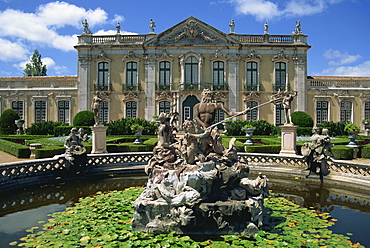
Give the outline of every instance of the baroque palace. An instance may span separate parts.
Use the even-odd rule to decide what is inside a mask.
[[[103,121],[107,122],[124,117],[151,119],[162,112],[170,113],[179,112],[180,124],[188,117],[192,118],[194,105],[200,101],[203,88],[214,91],[216,101],[221,102],[232,112],[242,111],[247,107],[253,107],[271,100],[271,96],[279,91],[297,91],[292,106],[292,111],[303,111],[309,113],[318,125],[323,121],[349,121],[360,125],[362,120],[370,117],[370,77],[349,77],[307,76],[307,52],[311,47],[307,41],[307,36],[302,33],[299,21],[291,35],[270,35],[266,23],[263,34],[257,35],[237,34],[234,30],[234,22],[230,22],[230,32],[227,34],[193,17],[189,18],[158,34],[154,31],[155,23],[151,21],[149,33],[140,35],[122,35],[118,24],[116,35],[94,35],[84,21],[84,31],[79,37],[75,48],[78,52],[78,76],[44,77],[0,77],[0,113],[9,108],[15,109],[26,122],[26,126],[45,120],[60,121],[71,124],[76,113],[85,110],[91,110],[91,103],[96,91],[104,92],[105,99],[101,106]],[[252,119],[263,119],[276,125],[283,125],[285,116],[281,105],[267,104],[251,111],[241,118]],[[226,117],[222,111],[217,116],[218,121]]]

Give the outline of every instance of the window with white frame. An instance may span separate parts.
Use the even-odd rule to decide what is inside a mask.
[[[282,62],[278,62],[276,63],[275,64],[275,81],[274,90],[277,91],[280,89],[281,90],[288,90],[286,86],[286,63]]]
[[[137,62],[127,62],[126,65],[126,84],[127,90],[136,90],[137,84],[137,72],[138,74]]]
[[[159,63],[159,90],[169,90],[170,88],[170,70],[171,70],[170,66],[170,62],[166,61],[163,61]]]
[[[328,102],[326,101],[317,101],[316,104],[316,124],[320,124],[325,121],[328,121]]]
[[[213,89],[218,90],[225,90],[225,81],[224,77],[225,75],[224,70],[225,70],[224,66],[224,62],[220,61],[216,61],[214,62],[213,63]]]
[[[251,110],[247,112],[246,117],[247,120],[258,120],[258,108],[256,108],[254,107],[258,106],[258,102],[254,101],[249,101],[246,103],[246,107],[248,108],[252,108],[254,109],[251,109]]]
[[[275,106],[275,125],[283,125],[285,122],[285,115],[284,108],[282,104],[279,104]]]
[[[370,101],[366,101],[364,105],[364,119],[370,119]]]
[[[198,84],[198,61],[196,58],[192,56],[185,60],[185,87],[190,89],[191,88],[196,88]]]
[[[159,102],[159,114],[163,112],[167,114],[170,114],[170,102],[168,101],[163,101]]]
[[[222,110],[218,109],[216,112],[215,119],[215,123],[217,123],[224,120],[225,118],[225,112]],[[217,103],[224,105],[224,102],[218,101]]]
[[[97,87],[95,90],[101,91],[105,91],[109,90],[109,66],[108,62],[102,62],[98,63],[98,76]]]
[[[35,121],[36,123],[44,121],[46,121],[46,101],[44,100],[38,100],[34,102],[35,109],[34,107],[35,115]]]
[[[69,101],[61,100],[63,101],[58,101],[58,121],[61,122],[69,124],[70,122],[70,101]]]
[[[248,62],[247,65],[247,69],[246,86],[246,90],[249,91],[257,91],[258,89],[258,63],[256,62]]]
[[[12,101],[11,104],[12,109],[16,111],[21,119],[24,119],[24,101]]]
[[[101,102],[100,105],[100,121],[103,125],[103,123],[108,123],[109,121],[109,102]]]
[[[137,118],[137,102],[133,101],[130,101],[126,102],[126,118]]]
[[[340,102],[340,121],[352,122],[352,102],[348,101],[344,101]]]

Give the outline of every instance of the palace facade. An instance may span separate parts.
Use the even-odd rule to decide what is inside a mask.
[[[116,35],[95,35],[89,30],[87,22],[84,23],[84,31],[78,38],[78,44],[74,47],[78,52],[78,76],[52,77],[16,77],[0,78],[0,111],[9,108],[15,109],[26,122],[28,126],[34,122],[45,120],[61,121],[71,124],[74,114],[83,110],[91,110],[91,102],[96,91],[104,91],[108,96],[101,106],[103,121],[107,122],[124,117],[138,117],[150,120],[162,112],[179,113],[181,122],[193,115],[193,106],[200,101],[202,89],[214,90],[216,100],[223,103],[232,113],[270,101],[272,95],[280,91],[296,91],[297,95],[292,103],[292,111],[304,111],[310,114],[317,124],[323,121],[350,121],[359,125],[363,119],[370,117],[370,77],[328,77],[307,75],[307,53],[311,46],[307,43],[307,36],[303,34],[298,23],[291,35],[270,35],[266,26],[263,34],[257,35],[238,34],[234,32],[234,24],[230,22],[230,33],[225,33],[193,17],[189,18],[156,35],[153,22],[147,35],[122,35],[118,24]],[[249,112],[243,119],[264,119],[276,125],[285,123],[282,105],[266,104]],[[217,121],[226,117],[223,112],[218,112]]]

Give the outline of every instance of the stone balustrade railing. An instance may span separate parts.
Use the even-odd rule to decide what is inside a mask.
[[[370,86],[370,80],[369,78],[355,79],[347,80],[349,79],[333,78],[331,79],[323,77],[318,77],[316,78],[308,78],[307,83],[308,81],[308,87],[311,88],[327,88],[331,87],[342,88],[369,88]]]
[[[21,186],[43,182],[44,183],[52,181],[59,177],[67,178],[76,176],[65,157],[62,155],[47,159],[31,160],[0,165],[0,191],[2,191]],[[152,156],[152,152],[139,152],[135,153],[122,153],[100,154],[88,154],[87,161],[83,169],[85,175],[123,173],[132,170],[143,172],[143,165],[147,164]],[[244,158],[251,166],[261,168],[284,168],[297,169],[292,171],[293,174],[303,170],[307,166],[301,156],[286,156],[271,154],[239,153],[240,158]],[[370,187],[370,166],[363,165],[349,161],[339,161],[335,160],[330,162],[330,169],[331,173],[328,177],[333,175],[337,177],[343,177],[339,180],[345,180],[345,177],[352,180],[357,180],[357,184],[364,184],[363,187]]]

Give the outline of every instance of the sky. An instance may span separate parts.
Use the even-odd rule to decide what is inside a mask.
[[[121,24],[121,34],[149,34],[149,22],[152,18],[156,24],[155,33],[160,33],[192,16],[226,33],[230,31],[229,23],[233,18],[235,23],[235,34],[253,34],[262,35],[264,31],[264,23],[268,22],[270,35],[290,35],[295,27],[296,21],[300,20],[303,33],[308,36],[308,44],[312,46],[308,53],[308,76],[363,76],[370,77],[370,0],[184,0],[138,0],[134,1],[120,0],[76,0],[64,1],[30,0],[0,0],[0,77],[24,76],[23,70],[36,48],[42,56],[43,63],[47,65],[47,76],[60,76],[77,75],[77,51],[73,48],[77,43],[77,36],[83,33],[82,21],[87,18],[91,32],[95,34],[115,34],[117,22]]]

